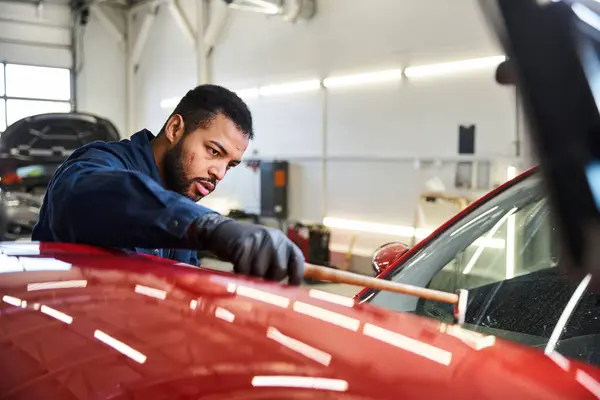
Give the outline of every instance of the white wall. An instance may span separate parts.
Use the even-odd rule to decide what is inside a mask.
[[[255,120],[256,138],[247,153],[267,158],[277,157],[292,160],[291,218],[318,221],[325,215],[385,223],[411,225],[418,195],[423,188],[423,178],[437,173],[452,190],[455,163],[445,163],[433,172],[414,170],[414,158],[445,159],[457,156],[458,124],[477,124],[476,152],[478,156],[492,158],[513,157],[516,121],[513,90],[494,84],[494,73],[491,69],[438,78],[338,89],[247,100]],[[235,90],[298,80],[321,79],[327,76],[363,72],[502,54],[484,24],[476,2],[469,0],[320,0],[314,20],[290,24],[280,18],[234,11],[212,58],[214,81]],[[161,99],[180,96],[196,83],[196,58],[193,45],[188,42],[165,8],[159,10],[135,80],[141,99],[137,109],[138,123],[157,131],[171,111],[159,107]],[[258,175],[243,166],[232,171],[207,204],[224,198],[252,210],[259,206]],[[186,14],[193,19],[194,11],[188,8]]]
[[[80,47],[77,76],[78,111],[93,113],[112,121],[119,131],[122,137],[129,137],[131,133],[127,132],[126,125],[126,76],[125,57],[126,45],[124,40],[120,42],[100,23],[95,13],[91,13],[82,38],[83,43]],[[113,12],[106,7],[103,11],[114,18],[116,23],[122,18],[120,29],[124,29],[125,22],[123,13]]]

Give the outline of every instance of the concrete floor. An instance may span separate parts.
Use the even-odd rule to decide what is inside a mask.
[[[344,284],[328,283],[321,283],[317,284],[304,284],[303,286],[348,297],[352,297],[362,289],[362,287],[353,286]],[[216,260],[206,258],[202,260],[202,266],[213,268],[217,270],[224,271],[232,271],[232,264]]]

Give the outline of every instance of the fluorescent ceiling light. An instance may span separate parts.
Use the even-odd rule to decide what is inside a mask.
[[[257,98],[259,95],[259,89],[257,88],[250,88],[248,89],[244,89],[236,91],[235,92],[238,96],[244,99],[248,99]]]
[[[345,380],[322,378],[299,376],[255,376],[252,380],[252,385],[255,387],[283,387],[302,388],[326,390],[337,391],[346,391],[348,388],[348,384]]]
[[[315,348],[303,342],[285,335],[275,328],[270,326],[267,330],[267,337],[287,347],[292,350],[305,356],[325,366],[329,366],[332,357],[330,354]]]
[[[215,311],[215,317],[226,321],[232,323],[235,319],[235,315],[228,310],[220,307],[217,307]]]
[[[321,320],[353,331],[357,331],[360,324],[359,320],[334,312],[302,302],[296,301],[293,306],[293,310],[299,313],[313,317]]]
[[[70,316],[52,308],[44,305],[42,305],[40,310],[41,312],[58,320],[67,324],[71,324],[73,321],[73,317]]]
[[[70,270],[72,266],[71,264],[52,258],[20,257],[19,257],[19,261],[23,267],[25,271],[63,271]]]
[[[507,181],[514,179],[517,175],[517,172],[516,167],[512,166],[508,166],[510,167],[507,167],[506,175]]]
[[[179,98],[167,98],[169,99],[165,99],[161,100],[160,105],[161,108],[166,109],[171,109],[175,108],[178,104],[180,100]]]
[[[104,343],[137,362],[141,364],[145,363],[147,357],[143,354],[122,342],[108,335],[99,329],[94,332],[94,337]]]
[[[509,212],[504,215],[490,230],[484,237],[484,239],[477,249],[474,253],[470,260],[465,268],[462,273],[464,274],[468,274],[476,263],[480,257],[485,247],[481,244],[486,241],[493,240],[493,237],[498,230],[504,223],[508,219],[517,211],[517,208],[512,208]]]
[[[144,295],[158,299],[163,300],[165,299],[167,295],[166,291],[148,287],[141,285],[136,285],[135,290],[136,293]]]
[[[550,352],[546,355],[553,361],[562,369],[565,371],[568,371],[570,367],[570,363],[568,359],[561,354],[555,351]]]
[[[238,295],[250,298],[267,303],[284,308],[287,308],[289,304],[289,299],[285,297],[276,295],[260,290],[248,287],[242,286],[237,287],[237,293]]]
[[[322,300],[330,302],[336,304],[348,307],[353,307],[355,301],[351,298],[338,295],[313,289],[309,289],[309,296],[313,298]]]
[[[45,282],[37,283],[32,283],[27,285],[27,291],[48,290],[55,289],[78,288],[83,288],[87,286],[87,280],[68,280],[66,281]]]
[[[515,274],[515,247],[516,221],[514,211],[509,214],[507,222],[506,239],[506,279],[510,279],[514,278]]]
[[[397,81],[402,79],[402,69],[393,69],[389,70],[361,74],[341,76],[335,76],[324,79],[323,84],[326,88],[331,88],[366,84],[382,82]]]
[[[450,352],[420,341],[388,330],[372,324],[368,323],[363,326],[363,334],[365,335],[397,347],[412,353],[423,357],[446,366],[450,365],[452,357],[452,353]]]
[[[414,234],[419,241],[429,236],[434,230],[428,229],[414,228],[410,226],[406,226],[392,225],[336,218],[329,217],[325,217],[322,222],[326,227],[347,230],[396,236],[407,238],[412,238]],[[505,249],[505,242],[503,239],[489,238],[479,238],[472,243],[475,245],[491,248]]]
[[[479,58],[460,61],[441,63],[421,66],[409,67],[405,69],[405,75],[409,78],[413,78],[434,76],[481,69],[492,67],[495,67],[502,62],[506,60],[506,56],[493,56],[491,57]]]
[[[20,307],[22,303],[22,300],[18,298],[6,295],[1,299],[5,302],[11,305],[18,307]]]
[[[172,109],[176,107],[181,99],[182,98],[167,98],[169,99],[165,99],[161,100],[160,105],[161,108],[166,109]]]
[[[298,93],[318,90],[320,88],[321,84],[320,80],[312,80],[304,81],[287,83],[260,87],[258,90],[259,94],[263,96]]]
[[[598,398],[600,398],[600,383],[591,376],[585,372],[577,368],[575,380],[578,382],[594,395]]]

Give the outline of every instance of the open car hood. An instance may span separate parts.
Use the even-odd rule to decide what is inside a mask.
[[[291,287],[180,264],[153,257],[76,245],[8,242],[0,244],[0,399],[150,399],[195,398],[223,399],[280,398],[402,399],[445,398],[527,399],[594,398],[600,384],[600,371],[594,367],[565,359],[558,354],[550,355],[410,314],[390,312],[367,304],[356,304],[354,300],[314,290]]]
[[[95,141],[116,141],[120,139],[118,131],[110,121],[91,114],[83,113],[51,113],[42,114],[22,119],[9,126],[0,137],[0,175],[9,172],[13,172],[18,168],[31,165],[40,165],[61,163],[76,149],[88,143]]]

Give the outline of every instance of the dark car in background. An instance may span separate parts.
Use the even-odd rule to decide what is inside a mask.
[[[0,236],[7,241],[29,236],[33,227],[37,220],[39,211],[46,188],[54,172],[74,150],[86,144],[96,141],[120,141],[119,132],[110,120],[88,113],[49,113],[36,115],[22,119],[9,126],[0,136]]]

